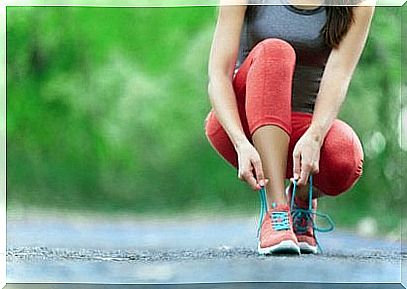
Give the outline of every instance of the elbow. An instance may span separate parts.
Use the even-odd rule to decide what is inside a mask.
[[[207,93],[210,98],[212,87],[212,85],[210,77],[208,77],[207,88]]]
[[[212,74],[208,74],[207,91],[208,97],[211,101],[215,93],[214,92],[216,85],[216,81]]]
[[[208,79],[207,88],[208,98],[212,100],[215,95],[222,91],[230,84],[231,84],[231,81],[226,73],[210,73],[212,74],[208,74]]]
[[[209,79],[207,86],[207,91],[208,97],[211,101],[214,94],[214,85],[213,81]]]

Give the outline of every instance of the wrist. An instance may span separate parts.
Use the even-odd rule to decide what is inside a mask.
[[[325,135],[325,131],[323,127],[315,123],[311,123],[310,127],[309,128],[309,133],[312,139],[322,145]]]
[[[234,143],[235,150],[237,151],[241,149],[241,148],[246,146],[251,143],[249,141],[246,137],[242,137],[242,138],[237,139]]]

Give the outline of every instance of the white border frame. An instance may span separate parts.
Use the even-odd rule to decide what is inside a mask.
[[[220,0],[5,0],[3,5],[8,6],[86,6],[109,7],[167,7],[190,6],[218,6]],[[376,0],[375,6],[402,6],[407,0]],[[241,0],[225,0],[222,5],[237,5],[246,3]],[[281,3],[277,0],[266,0],[268,1],[266,5],[278,5]],[[330,0],[335,6],[335,0]],[[195,3],[199,1],[199,3]]]
[[[0,89],[2,92],[0,95],[1,102],[0,107],[0,285],[2,289],[6,284],[6,42],[6,6],[5,2],[0,2],[0,37],[4,42],[4,49],[0,49],[0,65],[5,68],[0,71]]]
[[[6,6],[77,6],[116,7],[170,7],[193,6],[219,6],[219,0],[200,0],[199,3],[193,3],[195,0],[113,0],[4,0],[0,1],[0,37],[4,42],[3,47],[0,52],[1,65],[5,68],[0,71],[0,89],[3,93],[0,96],[0,190],[0,285],[2,289],[6,284],[6,82],[6,58],[7,54],[6,19]],[[376,0],[376,6],[403,6],[407,0]],[[401,285],[407,288],[405,282],[407,282],[403,268],[403,264],[401,261]],[[228,5],[238,5],[240,0],[229,0]],[[401,79],[401,97],[404,97],[402,88],[404,79]],[[269,0],[269,4],[272,5],[278,3],[272,3],[276,0]],[[403,65],[402,61],[403,55],[401,55],[400,64]],[[400,246],[403,247],[403,235]],[[401,69],[403,77],[403,66]],[[407,226],[407,224],[402,224],[402,226]],[[400,52],[403,53],[402,47]]]

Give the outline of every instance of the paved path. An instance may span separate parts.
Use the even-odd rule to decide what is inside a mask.
[[[7,226],[7,282],[82,282],[105,283],[124,283],[223,282],[258,281],[385,282],[400,282],[401,274],[401,262],[407,263],[407,254],[401,247],[400,243],[373,239],[363,239],[353,234],[339,231],[318,235],[325,252],[321,255],[281,256],[259,256],[256,251],[256,219],[252,217],[218,218],[171,219],[165,220],[138,220],[127,218],[70,217],[42,215],[32,216],[9,216]]]

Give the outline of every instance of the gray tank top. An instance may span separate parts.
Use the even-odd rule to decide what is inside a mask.
[[[325,66],[331,50],[324,42],[323,37],[320,33],[321,28],[324,26],[327,19],[325,5],[311,10],[300,9],[291,5],[285,0],[279,0],[282,5],[261,5],[265,0],[256,0],[256,5],[248,5],[246,11],[244,22],[241,35],[239,52],[235,68],[235,74],[253,47],[259,42],[267,38],[274,37],[280,38],[285,40],[291,44],[296,52],[296,64],[293,77],[292,94],[292,111],[297,111],[313,113],[316,99],[319,89],[320,83]]]

